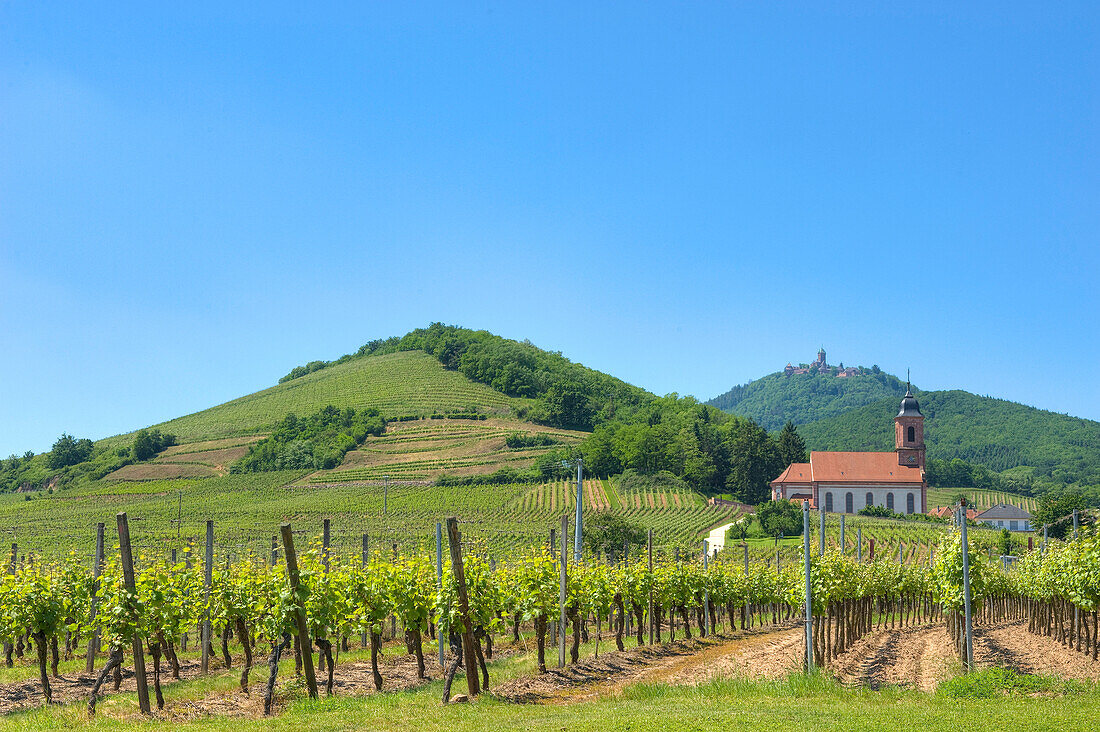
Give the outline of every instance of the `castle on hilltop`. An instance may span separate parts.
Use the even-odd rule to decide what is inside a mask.
[[[833,373],[836,378],[846,378],[863,373],[860,368],[853,367],[831,366],[826,362],[826,351],[822,347],[817,353],[817,359],[811,364],[801,364],[795,368],[789,361],[784,370],[784,374],[789,377],[793,375],[817,373]]]

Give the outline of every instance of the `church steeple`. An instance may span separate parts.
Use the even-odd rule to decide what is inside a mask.
[[[907,383],[907,391],[901,402],[899,413],[895,418],[895,427],[896,449],[899,465],[910,467],[917,467],[923,470],[925,466],[925,446],[923,437],[924,417],[920,410],[919,404],[911,389],[911,384]]]

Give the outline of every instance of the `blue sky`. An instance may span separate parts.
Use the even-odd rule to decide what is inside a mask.
[[[1100,161],[1100,13],[1094,3],[884,4],[435,4],[181,4],[6,3],[0,9],[0,454],[46,449],[62,431],[95,439],[168,419],[271,385],[297,363],[351,352],[364,342],[440,320],[526,339],[651,390],[708,397],[827,348],[832,363],[879,365],[926,388],[961,388],[1099,420]]]

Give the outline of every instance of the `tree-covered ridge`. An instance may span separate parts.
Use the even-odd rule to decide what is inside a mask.
[[[956,458],[998,471],[1008,471],[1017,478],[1059,484],[1100,483],[1100,423],[994,398],[977,396],[964,391],[926,391],[919,395],[921,409],[926,418],[925,438],[929,457],[946,462]],[[887,398],[843,414],[801,426],[799,430],[812,450],[890,450],[894,448],[893,418],[899,409],[896,398]]]
[[[282,383],[352,360],[402,351],[422,351],[438,359],[445,369],[457,371],[473,381],[486,385],[509,396],[536,400],[532,406],[520,408],[519,416],[537,423],[568,429],[590,430],[596,425],[617,417],[629,416],[653,398],[652,394],[606,374],[573,362],[556,352],[545,351],[528,342],[513,341],[482,330],[477,331],[433,322],[428,328],[414,330],[404,336],[372,341],[364,345],[354,354],[347,354],[333,362],[317,361],[297,367],[281,379]]]
[[[739,386],[705,403],[724,411],[750,418],[768,430],[777,430],[789,421],[799,425],[842,414],[850,410],[862,407],[888,397],[898,399],[905,393],[905,383],[875,366],[868,369],[860,366],[860,374],[838,378],[836,368],[818,373],[788,375],[778,372]]]
[[[803,442],[791,424],[774,437],[751,420],[726,414],[694,399],[673,394],[652,400],[629,419],[609,421],[599,426],[581,446],[587,472],[598,475],[612,475],[631,471],[646,476],[670,475],[705,493],[729,492],[745,503],[755,504],[767,499],[770,483],[789,463],[807,460]]]

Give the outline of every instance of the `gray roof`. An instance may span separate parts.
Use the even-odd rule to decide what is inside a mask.
[[[1025,510],[1017,506],[1008,504],[998,504],[978,514],[974,519],[980,521],[990,519],[1009,519],[1016,520],[1018,519],[1029,520],[1033,518],[1031,514]]]
[[[911,392],[911,389],[907,387],[907,391],[901,402],[901,407],[897,417],[916,416],[923,416],[920,410],[918,402]]]

